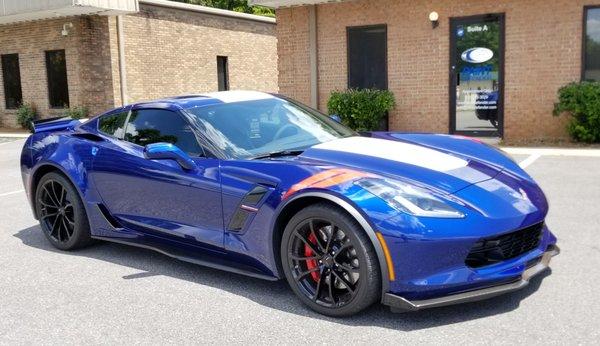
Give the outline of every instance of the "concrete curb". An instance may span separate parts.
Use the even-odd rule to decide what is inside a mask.
[[[0,132],[0,138],[25,138],[29,137],[30,133],[6,133]]]
[[[516,147],[499,147],[504,151],[510,154],[521,155],[528,155],[551,156],[564,156],[595,157],[600,157],[600,149],[570,148],[538,148]]]

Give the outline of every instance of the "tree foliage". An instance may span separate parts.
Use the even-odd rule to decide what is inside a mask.
[[[379,130],[381,120],[385,117],[386,113],[395,108],[395,96],[389,91],[385,90],[363,89],[351,89],[349,90],[332,92],[331,96],[328,102],[328,112],[332,115],[334,114],[340,116],[342,123],[357,131],[370,131]]]
[[[274,11],[271,9],[259,6],[249,6],[247,0],[170,0],[185,3],[194,4],[217,8],[234,11],[265,16],[274,17],[275,15]]]
[[[562,87],[559,91],[559,102],[555,104],[554,115],[558,115],[565,112],[571,115],[570,123],[568,123],[567,130],[574,140],[589,143],[596,142],[600,142],[600,82],[582,82],[578,83],[572,83]]]

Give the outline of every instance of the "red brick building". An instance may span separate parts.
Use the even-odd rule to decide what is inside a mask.
[[[277,27],[280,92],[316,106],[325,111],[331,90],[364,87],[387,88],[395,94],[398,106],[390,115],[389,125],[392,130],[462,133],[470,135],[498,136],[511,140],[565,137],[565,117],[553,117],[552,112],[558,89],[567,83],[583,79],[600,79],[600,0],[436,0],[428,1],[398,0],[351,0],[345,1],[297,0],[250,0],[250,3],[277,8]]]
[[[274,19],[241,13],[162,0],[0,0],[0,127],[17,127],[16,117],[17,107],[23,103],[33,103],[41,117],[62,116],[69,107],[86,107],[92,115],[122,104],[168,96],[228,89],[252,89],[264,91],[277,91],[277,57]]]

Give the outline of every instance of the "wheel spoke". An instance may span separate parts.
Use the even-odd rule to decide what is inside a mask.
[[[311,219],[309,222],[309,227],[311,234],[315,237],[316,243],[316,244],[321,252],[322,253],[326,252],[326,251],[325,247],[324,249],[321,243],[320,238],[317,234],[314,227],[314,219]]]
[[[45,195],[47,196],[51,203],[53,203],[54,207],[58,207],[60,205],[54,198],[50,192],[46,185],[44,185],[43,188],[44,192],[45,190]]]
[[[295,278],[297,280],[295,281],[300,281],[301,279],[314,272],[319,270],[319,268],[317,267],[310,269],[309,270],[304,272],[300,274]]]
[[[354,289],[350,286],[353,286],[342,276],[344,275],[340,275],[334,271],[332,271],[332,272],[344,285],[351,294],[354,294]]]
[[[329,282],[328,289],[329,297],[331,301],[332,304],[335,304],[335,299],[333,293],[334,278],[332,273],[330,270],[329,274],[329,278],[328,276]]]
[[[335,237],[335,230],[336,228],[334,224],[332,222],[331,225],[331,235],[328,237],[326,246],[325,251],[325,252],[329,252],[332,241]]]
[[[53,233],[56,231],[58,241],[62,241],[61,229],[59,219],[61,219],[61,217],[60,215],[56,217],[52,227],[52,231]]]
[[[311,242],[306,239],[296,230],[294,234],[294,236],[298,237],[299,239],[307,245],[314,254],[320,254],[323,252],[317,251],[317,250],[313,245]]]
[[[56,205],[50,204],[49,204],[45,202],[40,198],[39,200],[38,198],[38,203],[39,203],[44,207],[49,208],[58,209]]]
[[[343,263],[337,263],[337,262],[335,263],[339,266],[337,267],[340,268],[345,271],[351,273],[359,273],[359,269],[358,268],[354,268],[347,265]]]
[[[60,201],[61,205],[63,205],[65,201],[66,195],[66,189],[62,188],[61,187],[61,192]]]
[[[73,225],[76,223],[70,219],[65,213],[64,215],[63,215],[65,219],[69,224]]]
[[[322,286],[323,278],[324,269],[321,269],[319,275],[319,281],[318,279],[317,285],[314,296],[313,296],[312,300],[316,302],[319,296],[320,291]]]
[[[54,200],[57,201],[57,205],[59,206],[63,204],[62,203],[58,196],[56,192],[55,183],[54,181],[51,181],[51,189],[50,189],[52,192]],[[61,189],[62,191],[62,186]],[[60,185],[59,186],[60,188]]]
[[[334,259],[338,258],[336,257],[342,253],[342,252],[347,250],[352,247],[352,243],[349,241],[343,245],[343,246],[338,249],[336,253],[333,257]]]
[[[65,230],[66,236],[67,234],[67,238],[66,240],[70,239],[71,235],[72,237],[72,232],[69,232],[69,228],[66,221],[65,222],[65,217],[62,217],[61,220]]]
[[[45,219],[56,216],[59,214],[57,213],[50,213],[52,214],[47,214],[42,216],[42,217],[40,218]]]
[[[316,260],[320,258],[320,256],[301,256],[291,255],[291,259],[294,260],[299,261],[303,261]]]

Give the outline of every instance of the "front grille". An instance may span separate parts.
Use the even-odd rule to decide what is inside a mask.
[[[484,238],[481,239],[474,244],[467,257],[465,262],[467,266],[476,268],[489,265],[516,257],[532,250],[538,246],[541,239],[544,223],[541,222],[532,226],[513,232],[499,236]]]

